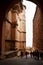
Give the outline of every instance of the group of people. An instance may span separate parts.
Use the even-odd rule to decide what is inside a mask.
[[[37,50],[33,51],[34,52],[31,51],[30,53],[31,57],[35,58],[36,59],[37,57],[38,61],[40,57],[42,60],[43,56],[43,52],[41,52]]]
[[[28,52],[26,50],[24,54],[23,50],[20,50],[19,57],[20,55],[22,59],[23,56],[26,56],[26,60],[28,55],[29,55],[29,53],[32,59],[32,57],[39,60],[40,57],[42,60],[43,56],[43,52],[38,52],[40,51],[36,50],[32,52],[32,50],[30,53]]]

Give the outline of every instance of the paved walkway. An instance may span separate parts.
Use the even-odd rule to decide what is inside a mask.
[[[23,58],[19,57],[15,57],[7,59],[1,60],[0,61],[0,65],[43,65],[43,61],[41,60],[36,60],[33,58],[31,58],[28,54],[28,58],[26,59],[25,55]]]

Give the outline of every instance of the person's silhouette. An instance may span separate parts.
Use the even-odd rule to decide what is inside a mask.
[[[26,58],[27,60],[27,53],[28,55],[27,51],[25,52]]]
[[[21,59],[23,56],[23,52],[21,50]]]

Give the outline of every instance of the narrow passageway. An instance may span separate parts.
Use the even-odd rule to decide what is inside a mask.
[[[24,0],[23,1],[23,3],[26,7],[25,13],[26,11],[25,16],[26,14],[26,47],[32,47],[33,43],[33,19],[35,15],[37,5],[34,3],[30,1]]]
[[[15,5],[14,3],[13,5],[9,10],[9,11],[5,13],[5,20],[3,20],[2,33],[1,47],[0,45],[1,49],[0,50],[0,57],[1,61],[0,59],[0,65],[43,65],[43,33],[42,30],[43,32],[43,27],[42,22],[43,24],[42,20],[43,22],[43,16],[42,18],[43,14],[41,13],[43,13],[41,8],[39,8],[41,7],[36,4],[30,1],[28,1],[24,2],[24,5],[23,2],[23,0],[15,0],[15,3],[14,1]],[[29,9],[30,7],[30,11]]]

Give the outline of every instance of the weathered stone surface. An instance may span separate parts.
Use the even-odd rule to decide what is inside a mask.
[[[43,14],[40,7],[37,6],[36,11],[33,22],[33,46],[35,49],[42,50],[43,52]]]

